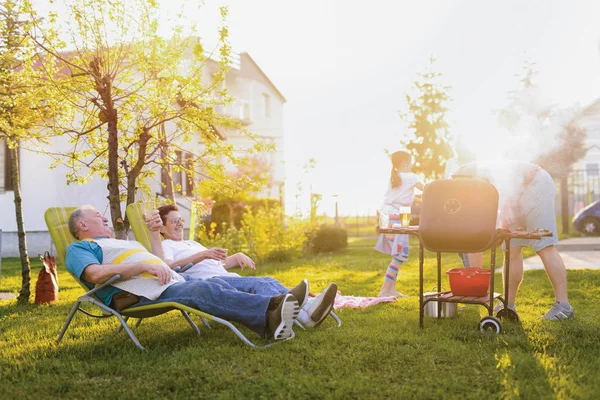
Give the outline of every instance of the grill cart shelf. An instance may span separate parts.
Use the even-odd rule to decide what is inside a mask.
[[[378,232],[384,234],[407,234],[415,236],[419,239],[419,273],[420,327],[423,327],[425,305],[431,301],[437,301],[437,317],[441,317],[442,303],[480,304],[488,310],[488,315],[482,318],[479,324],[479,329],[483,331],[491,330],[499,334],[502,330],[501,320],[511,320],[518,321],[518,314],[507,307],[506,300],[508,296],[509,283],[508,279],[510,268],[510,241],[514,239],[523,239],[538,240],[543,237],[552,236],[551,231],[538,229],[533,231],[525,231],[521,230],[511,231],[504,229],[496,229],[490,248],[491,252],[490,268],[492,272],[490,278],[489,294],[480,297],[468,296],[458,296],[449,291],[430,293],[424,297],[424,251],[426,247],[420,234],[418,226],[409,226],[405,227],[378,228]],[[505,243],[505,267],[504,297],[494,291],[494,277],[496,253],[496,249],[501,243]],[[442,266],[441,255],[442,251],[436,251],[437,257],[437,287],[441,289]],[[504,307],[494,317],[493,312],[495,298],[503,303]]]

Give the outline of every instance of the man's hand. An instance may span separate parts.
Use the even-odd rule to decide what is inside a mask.
[[[167,283],[171,280],[171,269],[166,265],[145,264],[146,266],[146,272],[157,277],[161,286]]]
[[[145,221],[150,232],[155,232],[160,231],[160,230],[163,226],[162,219],[160,218],[159,211],[154,209],[150,215],[145,217]]]
[[[227,262],[228,267],[232,266],[239,265],[242,271],[243,269],[247,267],[253,270],[257,269],[256,268],[254,262],[250,257],[240,252],[228,257]]]

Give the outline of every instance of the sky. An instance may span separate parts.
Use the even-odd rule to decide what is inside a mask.
[[[426,69],[430,56],[436,57],[436,70],[442,73],[441,83],[451,86],[448,120],[451,134],[459,136],[484,158],[493,158],[504,137],[499,130],[495,112],[508,104],[508,92],[518,88],[518,77],[525,62],[534,62],[538,71],[537,83],[542,102],[566,108],[587,105],[600,96],[600,1],[505,1],[501,2],[461,1],[308,1],[298,2],[264,0],[219,2],[207,0],[204,10],[208,16],[217,5],[228,5],[230,40],[235,51],[248,51],[288,100],[285,110],[286,204],[289,213],[295,209],[296,182],[302,180],[304,189],[323,194],[323,199],[319,211],[333,214],[336,193],[341,214],[372,214],[379,206],[389,178],[390,162],[384,150],[400,150],[405,128],[398,111],[406,111],[405,93],[414,93],[412,85],[418,73]],[[309,174],[302,167],[311,158],[315,158],[316,166]],[[308,205],[307,195],[303,194],[302,208]]]
[[[496,157],[505,137],[499,130],[495,112],[508,104],[508,92],[517,88],[519,75],[525,62],[536,62],[539,95],[544,103],[566,108],[587,105],[600,96],[600,0],[560,1],[556,0],[485,2],[474,0],[401,1],[311,0],[296,2],[277,0],[206,0],[200,9],[190,8],[186,13],[197,18],[202,38],[214,38],[219,21],[218,6],[228,6],[229,38],[235,52],[248,52],[287,99],[284,111],[286,182],[286,207],[289,214],[298,207],[308,208],[308,190],[324,195],[318,212],[333,213],[336,198],[342,215],[373,214],[380,204],[389,179],[390,161],[385,152],[401,149],[405,126],[398,113],[406,111],[405,95],[414,93],[413,82],[426,67],[431,56],[436,58],[436,70],[442,73],[441,83],[451,86],[448,121],[451,133],[486,159]],[[307,172],[302,168],[310,158],[316,160],[315,168]],[[180,0],[160,0],[165,9],[170,9]],[[301,204],[296,204],[297,184],[302,183]]]

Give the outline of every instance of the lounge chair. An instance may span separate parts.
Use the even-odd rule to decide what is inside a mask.
[[[105,318],[116,317],[121,325],[118,331],[124,329],[137,347],[143,350],[144,348],[139,342],[127,324],[128,318],[139,318],[136,327],[141,323],[142,319],[159,315],[174,310],[179,310],[195,332],[200,336],[200,330],[192,320],[189,314],[197,314],[203,321],[210,320],[225,325],[235,333],[239,339],[251,347],[263,348],[282,341],[260,346],[256,345],[249,340],[230,322],[176,302],[169,302],[140,306],[132,306],[124,309],[119,312],[103,303],[95,294],[101,288],[112,284],[120,279],[120,275],[114,275],[105,282],[91,289],[72,274],[70,275],[80,284],[86,293],[75,302],[64,325],[57,338],[57,342],[61,341],[77,310],[93,318]],[[77,207],[51,207],[44,214],[45,221],[57,251],[59,260],[65,265],[66,252],[70,243],[77,240],[70,233],[68,229],[68,220],[71,214]],[[92,314],[79,306],[83,303],[90,303],[103,310],[101,315]]]

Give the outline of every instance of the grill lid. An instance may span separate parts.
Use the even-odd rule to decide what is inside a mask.
[[[489,248],[494,241],[498,211],[498,193],[495,187],[486,180],[470,178],[436,180],[429,183],[424,187],[419,227],[420,236],[424,246],[428,250],[438,252],[461,252],[470,253],[483,251]]]

